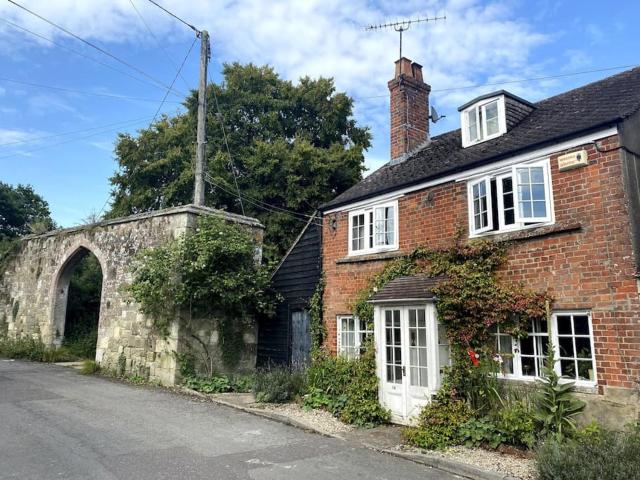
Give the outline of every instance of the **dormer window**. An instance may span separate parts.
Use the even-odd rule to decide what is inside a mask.
[[[462,137],[463,147],[467,147],[499,136],[506,133],[506,125],[504,95],[492,98],[480,100],[464,108],[461,119],[462,127]]]

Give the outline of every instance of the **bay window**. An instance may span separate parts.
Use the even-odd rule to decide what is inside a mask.
[[[551,186],[551,180],[548,160],[529,164],[516,165],[479,179],[468,181],[469,227],[472,236],[491,232],[511,231],[553,221]]]
[[[353,255],[383,251],[393,250],[398,248],[398,206],[397,201],[357,210],[349,213],[349,254]]]

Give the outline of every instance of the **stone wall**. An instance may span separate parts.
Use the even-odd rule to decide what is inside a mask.
[[[124,365],[127,373],[140,375],[165,384],[175,384],[177,372],[176,352],[184,351],[186,338],[177,321],[172,324],[169,336],[163,339],[152,328],[152,321],[141,313],[122,290],[122,286],[132,281],[131,264],[140,250],[165,244],[177,238],[195,225],[200,215],[216,215],[248,228],[256,239],[256,257],[260,260],[263,234],[263,227],[257,220],[202,207],[190,205],[116,219],[95,224],[51,232],[41,235],[25,237],[16,253],[8,262],[0,279],[0,323],[4,323],[9,337],[33,336],[52,346],[59,345],[64,335],[64,322],[69,282],[73,269],[80,259],[90,251],[96,256],[102,269],[103,276],[96,360],[106,369],[117,369]],[[243,368],[252,365],[250,356],[243,359]],[[201,325],[215,325],[215,319],[203,320]],[[249,336],[255,336],[251,323],[247,328]],[[255,363],[255,348],[253,348],[253,366]]]

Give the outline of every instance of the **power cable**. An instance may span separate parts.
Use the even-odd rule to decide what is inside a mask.
[[[63,141],[33,149],[25,151],[2,156],[0,156],[0,160],[17,156],[21,156],[43,150],[55,147],[61,145],[70,143],[78,141],[98,135],[105,133],[108,133],[115,130],[119,130],[119,128],[114,129],[112,128],[106,130],[100,131],[87,135]],[[134,122],[127,122],[131,124],[140,123],[140,121],[136,121]],[[147,121],[146,117],[144,120]]]
[[[187,26],[195,32],[196,32],[197,36],[199,36],[200,32],[200,30],[195,27],[184,20],[161,5],[152,0],[147,0],[151,3],[179,21],[180,22]]]
[[[127,100],[131,100],[157,103],[159,101],[156,99],[116,94],[103,93],[86,91],[35,83],[23,81],[4,77],[0,77],[0,82],[14,83],[15,84],[58,91],[82,95],[101,97]],[[182,103],[181,101],[175,100],[170,100],[169,103]]]
[[[128,0],[143,24],[150,35],[154,40],[157,46],[173,66],[175,69],[176,67],[177,63],[168,52],[164,47],[152,30],[142,14],[136,6],[133,0]],[[188,92],[191,88],[186,80],[182,74],[179,75]]]
[[[310,218],[301,218],[287,210],[274,206],[270,206],[264,202],[254,202],[245,196],[241,197],[248,203],[260,209],[274,213],[282,214],[290,216],[293,219],[302,223],[307,224],[307,223],[317,217],[299,214]],[[236,196],[237,194],[231,190],[216,182],[212,178],[209,174],[205,173],[205,181],[214,187],[218,188],[230,195]],[[320,227],[324,226],[317,222],[313,221],[314,224]]]
[[[54,27],[103,54],[132,69],[151,80],[163,88],[170,91],[176,95],[184,97],[186,95],[163,84],[162,82],[138,67],[127,61],[122,59],[108,51],[74,33],[39,14],[27,8],[13,0],[6,0],[10,3],[45,22]]]
[[[14,28],[46,41],[55,46],[69,52],[112,70],[144,84],[151,85],[157,88],[162,88],[157,85],[145,79],[136,76],[107,63],[101,61],[93,57],[68,47],[34,31],[28,29],[15,23],[1,17],[0,20]]]
[[[194,38],[194,39],[186,54],[175,75],[171,83],[170,88],[172,88],[181,72],[198,38]],[[157,109],[151,122],[151,124],[154,122],[157,116],[164,104],[166,100],[170,90],[167,90],[160,104]]]
[[[139,122],[148,118],[149,117],[144,117],[137,119],[131,120],[112,123],[84,129],[66,132],[31,138],[27,140],[23,140],[4,143],[0,144],[0,147],[4,147],[21,144],[30,143],[36,142],[42,140],[76,134],[111,127],[118,125],[124,125],[129,124],[135,122]]]
[[[223,140],[226,147],[227,153],[229,158],[229,162],[237,192],[240,202],[241,210],[243,215],[245,214],[244,207],[242,199],[240,192],[237,176],[226,133],[226,129],[224,124],[224,120],[222,114],[220,110],[216,92],[214,87],[212,87],[212,90],[217,113],[217,117],[220,123],[221,128],[223,135]],[[212,86],[214,84],[209,76],[209,82]]]
[[[297,220],[304,222],[308,222],[311,219],[317,218],[317,216],[304,214],[300,213],[255,199],[246,195],[242,195],[242,197],[246,202],[255,206],[258,208],[273,212],[275,213],[286,214]],[[230,187],[226,188],[225,186],[215,181],[209,174],[205,172],[205,180],[213,186],[221,189],[230,195],[237,196],[238,194],[232,191]],[[321,226],[320,224],[316,223],[317,225]]]
[[[466,86],[452,87],[432,90],[433,93],[438,92],[444,92],[471,89],[488,86],[496,86],[545,80],[561,78],[586,74],[634,68],[640,65],[640,64],[631,64],[629,65],[625,65],[602,68],[562,74],[535,77],[498,82],[479,84],[475,84]],[[388,98],[388,94],[384,95],[379,95],[360,97],[355,97],[354,100],[360,100],[382,98]]]

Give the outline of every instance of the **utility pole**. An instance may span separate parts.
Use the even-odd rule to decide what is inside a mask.
[[[197,117],[197,141],[195,171],[194,198],[193,203],[198,206],[205,206],[205,200],[204,168],[206,155],[206,104],[207,67],[210,55],[209,40],[209,33],[205,30],[201,30],[199,36],[201,41],[200,64],[200,70]]]

